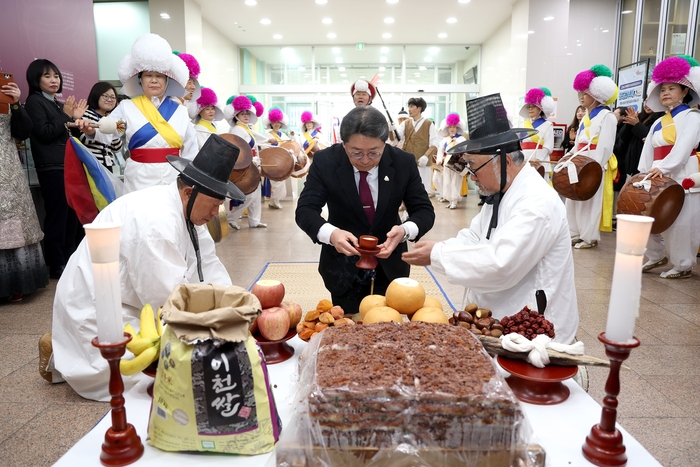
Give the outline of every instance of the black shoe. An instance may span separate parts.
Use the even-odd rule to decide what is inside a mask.
[[[64,270],[65,266],[61,265],[63,266],[51,266],[49,270],[49,277],[52,279],[60,279],[61,276]]]

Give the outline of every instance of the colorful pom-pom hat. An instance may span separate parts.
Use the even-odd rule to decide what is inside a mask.
[[[306,131],[305,123],[312,122],[314,126],[313,127],[314,130],[320,128],[321,125],[317,117],[312,114],[312,113],[308,111],[304,111],[301,115],[300,119],[302,124],[302,132]]]
[[[351,87],[351,95],[354,96],[356,92],[364,92],[370,95],[369,104],[371,104],[376,95],[376,91],[375,86],[365,80],[359,79]]]
[[[198,120],[199,114],[205,107],[211,106],[215,106],[215,114],[214,121],[218,121],[224,119],[224,114],[218,101],[216,93],[210,88],[202,87],[200,91],[200,97],[196,100],[192,100],[187,103],[188,112],[190,117],[193,121]]]
[[[445,137],[449,135],[447,128],[453,126],[457,127],[461,130],[458,134],[463,134],[466,130],[466,124],[462,118],[456,113],[451,113],[443,120],[438,131],[438,135]]]
[[[555,109],[555,103],[553,98],[549,89],[545,87],[540,87],[536,88],[533,88],[527,91],[524,100],[524,104],[518,114],[525,119],[529,118],[527,107],[529,105],[533,105],[539,108],[544,114],[544,118],[547,119]]]
[[[694,58],[687,55],[678,55],[680,56],[670,57],[660,62],[654,69],[652,75],[652,79],[648,87],[647,93],[648,97],[646,103],[653,111],[658,112],[665,111],[668,109],[662,105],[660,99],[660,88],[663,83],[677,83],[685,86],[689,88],[689,93],[693,98],[687,105],[692,106],[700,103],[700,95],[698,91],[700,88],[700,67],[698,63]]]
[[[280,129],[286,129],[288,124],[288,117],[281,109],[277,107],[272,107],[269,111],[263,118],[263,127],[266,129],[272,129],[272,123],[277,123],[278,121],[281,125]]]
[[[239,113],[246,110],[251,112],[248,125],[253,125],[257,122],[258,118],[256,113],[256,109],[251,101],[247,96],[241,95],[237,96],[231,96],[227,101],[224,111],[224,117],[228,123],[233,127],[236,123],[234,120]]]
[[[199,82],[198,77],[201,71],[201,68],[198,61],[193,55],[180,52],[176,50],[172,53],[179,57],[185,64],[188,70],[189,74],[189,78],[194,79],[195,89],[193,95],[191,99],[193,101],[197,100],[201,95],[201,87]]]
[[[146,71],[152,71],[161,73],[167,76],[166,96],[182,97],[185,93],[185,86],[188,80],[188,71],[185,63],[174,55],[168,42],[159,35],[149,33],[139,36],[132,46],[130,53],[121,60],[118,69],[118,76],[123,85],[121,92],[131,97],[135,97],[144,94],[140,81],[139,74]]]
[[[603,105],[611,105],[617,100],[618,94],[618,88],[616,84],[612,79],[612,72],[606,65],[598,64],[587,70],[581,72],[574,78],[573,87],[577,92],[582,92],[587,94]]]

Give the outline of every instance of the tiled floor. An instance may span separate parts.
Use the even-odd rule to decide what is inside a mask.
[[[700,380],[700,276],[696,273],[689,279],[678,281],[663,280],[658,277],[658,272],[643,277],[643,297],[635,334],[642,342],[627,362],[631,370],[622,373],[622,392],[619,399],[619,421],[634,436],[666,467],[686,467],[698,465],[697,448],[700,443],[700,399],[696,393]],[[51,465],[91,428],[108,411],[108,404],[83,400],[65,384],[48,385],[38,375],[37,343],[41,334],[51,329],[51,309],[56,282],[52,280],[48,287],[19,303],[0,303],[0,407],[0,466],[36,466]],[[268,261],[317,261],[320,248],[295,226],[292,202],[283,202],[284,210],[271,210],[264,203],[263,222],[268,222],[268,229],[248,229],[246,220],[241,220],[242,230],[232,232],[218,247],[219,255],[231,274],[234,284],[248,287]],[[574,251],[580,319],[579,338],[585,343],[588,354],[604,358],[604,349],[596,337],[605,327],[612,274],[615,234],[604,234],[599,249]],[[426,238],[438,240],[454,236],[477,213],[476,198],[470,197],[455,211],[435,202],[437,215],[436,224]],[[590,393],[598,402],[602,401],[607,373],[604,369],[590,368]],[[461,304],[463,289],[448,284],[438,276],[453,304]]]

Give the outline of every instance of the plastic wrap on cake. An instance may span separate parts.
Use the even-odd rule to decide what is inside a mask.
[[[384,323],[348,327],[328,328],[312,339],[300,358],[299,381],[294,401],[297,405],[288,429],[283,434],[277,446],[277,465],[283,467],[378,467],[382,466],[469,467],[539,467],[544,465],[544,453],[539,446],[529,446],[531,430],[517,400],[481,344],[466,328],[417,322],[413,323]]]

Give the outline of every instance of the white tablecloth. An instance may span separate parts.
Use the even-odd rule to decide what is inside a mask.
[[[564,403],[552,406],[541,406],[524,403],[522,405],[536,436],[535,441],[546,449],[547,467],[588,467],[593,465],[582,457],[581,447],[592,426],[600,421],[601,407],[579,386],[571,379],[564,383],[571,389],[571,395]],[[169,453],[152,447],[145,443],[151,400],[146,391],[147,381],[142,381],[125,395],[128,422],[134,425],[145,447],[144,457],[130,465],[156,467],[188,466],[271,467],[275,466],[274,453],[257,456],[240,456],[207,454]],[[297,358],[306,344],[297,337],[288,342],[296,349],[295,357],[285,362],[269,366],[269,375],[284,430],[291,417]],[[100,466],[99,455],[105,432],[111,425],[111,415],[107,415],[84,437],[65,454],[55,465],[64,467],[87,466]],[[662,467],[631,435],[618,425],[618,429],[622,432],[628,456],[628,466]]]

